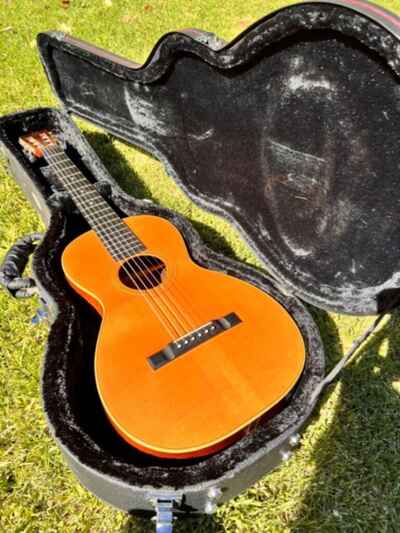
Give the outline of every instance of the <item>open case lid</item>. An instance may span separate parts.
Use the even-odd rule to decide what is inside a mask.
[[[231,220],[237,227],[284,289],[294,292],[304,300],[325,309],[354,314],[372,314],[390,307],[399,294],[400,282],[400,83],[400,44],[396,31],[400,31],[400,20],[379,8],[358,0],[347,2],[310,2],[287,7],[259,21],[225,46],[201,31],[168,33],[157,43],[145,64],[141,66],[60,33],[51,32],[38,35],[41,58],[54,91],[68,110],[97,124],[121,138],[148,151],[165,163],[168,172],[196,203]]]

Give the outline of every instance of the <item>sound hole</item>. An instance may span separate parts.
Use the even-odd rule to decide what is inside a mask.
[[[147,290],[156,287],[162,282],[165,271],[165,265],[158,257],[147,255],[142,255],[131,258],[122,265],[119,272],[119,276],[122,283],[127,287],[138,290]]]

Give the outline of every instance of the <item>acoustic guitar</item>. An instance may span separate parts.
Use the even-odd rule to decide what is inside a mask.
[[[29,158],[44,158],[49,169],[69,195],[92,229],[69,243],[62,254],[62,268],[71,287],[96,309],[102,318],[95,354],[95,376],[99,397],[110,422],[123,439],[138,449],[155,456],[181,459],[207,455],[226,447],[263,415],[267,413],[290,393],[301,376],[305,360],[305,346],[298,326],[285,309],[275,299],[250,284],[220,272],[206,269],[193,262],[178,229],[163,217],[144,215],[121,218],[67,155],[65,146],[55,132],[44,130],[22,136],[19,141]]]

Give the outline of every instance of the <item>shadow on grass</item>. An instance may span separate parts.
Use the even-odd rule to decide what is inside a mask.
[[[129,163],[115,147],[112,141],[113,137],[108,134],[104,134],[96,132],[85,132],[85,136],[95,151],[100,157],[104,165],[112,176],[124,191],[139,199],[147,198],[154,201],[149,189],[146,184],[135,171]]]
[[[400,417],[400,359],[399,355],[400,337],[400,320],[398,310],[391,315],[387,322],[359,351],[340,376],[341,391],[331,424],[314,447],[313,462],[316,466],[313,478],[309,484],[296,517],[289,526],[291,531],[398,531],[400,516],[400,485],[399,481],[400,461],[400,434],[399,427]],[[326,327],[324,339],[332,354],[332,344],[328,338],[335,335],[327,316],[323,319]],[[323,394],[323,406],[330,396],[331,386]],[[399,387],[396,392],[396,381]]]
[[[148,199],[157,204],[156,200],[152,195],[144,180],[138,175],[126,159],[115,147],[112,142],[112,136],[95,132],[90,132],[85,134],[87,139],[97,153],[101,156],[102,161],[112,176],[124,191],[139,199]],[[237,259],[235,252],[226,239],[212,227],[202,222],[196,221],[189,218],[194,227],[198,232],[205,243],[216,251],[233,259]],[[150,157],[153,157],[148,153],[136,148]]]

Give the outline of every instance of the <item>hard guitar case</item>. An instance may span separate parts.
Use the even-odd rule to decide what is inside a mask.
[[[47,423],[70,467],[84,486],[107,502],[124,511],[157,510],[160,526],[171,527],[172,512],[213,512],[217,504],[229,500],[290,456],[317,402],[324,373],[324,350],[318,330],[304,303],[330,311],[360,315],[389,311],[399,292],[400,241],[395,223],[399,213],[398,172],[400,162],[398,135],[400,108],[400,22],[393,14],[365,1],[309,2],[286,7],[257,22],[228,44],[211,34],[197,30],[169,33],[160,39],[144,65],[139,65],[61,33],[49,32],[38,36],[39,52],[51,86],[62,104],[60,109],[33,109],[0,118],[0,141],[11,172],[47,225],[46,233],[36,248],[33,236],[21,242],[6,256],[0,278],[14,296],[31,294],[35,284],[49,312],[51,326],[43,364],[42,391]],[[40,168],[40,162],[30,163],[19,148],[18,138],[22,133],[39,128],[57,128],[66,140],[71,158],[121,214],[151,213],[170,219],[181,231],[193,259],[202,265],[238,276],[272,295],[287,308],[301,328],[307,347],[307,361],[301,380],[282,409],[231,446],[211,456],[181,461],[153,458],[129,447],[117,436],[108,423],[99,402],[93,376],[93,356],[100,321],[96,314],[68,288],[60,268],[60,255],[67,242],[88,228],[68,198]],[[145,150],[163,162],[168,173],[198,206],[224,217],[235,226],[266,267],[269,274],[223,256],[204,245],[190,223],[178,213],[125,194],[72,121],[71,114],[83,117],[131,144]],[[33,249],[33,280],[19,277]]]

